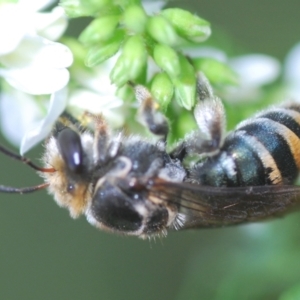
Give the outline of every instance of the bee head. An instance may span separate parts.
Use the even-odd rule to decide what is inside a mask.
[[[92,163],[89,159],[92,157],[93,141],[93,136],[86,132],[81,134],[68,127],[65,127],[54,134],[49,140],[46,145],[46,149],[44,159],[46,166],[50,166],[55,169],[55,172],[46,174],[41,174],[49,185],[49,190],[51,194],[53,194],[56,201],[60,206],[68,208],[72,217],[76,217],[84,212],[87,204],[91,197],[91,191],[89,173]]]

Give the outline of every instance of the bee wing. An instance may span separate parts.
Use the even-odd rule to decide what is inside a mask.
[[[232,187],[220,187],[202,186],[186,183],[176,183],[156,180],[150,190],[150,195],[165,201],[170,205],[177,205],[179,212],[185,217],[181,228],[202,227],[213,227],[231,225],[265,219],[272,216],[281,214],[293,209],[300,203],[300,186],[284,186],[280,185],[274,186]]]

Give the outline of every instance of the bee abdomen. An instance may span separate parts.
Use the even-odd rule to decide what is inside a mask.
[[[300,168],[300,105],[293,105],[293,106],[271,109],[260,114],[254,118],[245,121],[240,124],[235,131],[228,135],[219,154],[209,159],[206,163],[210,165],[205,168],[208,172],[207,174],[197,173],[200,169],[197,165],[193,176],[199,176],[201,184],[232,186],[270,185],[279,184],[289,184],[294,182],[298,175]],[[215,173],[216,167],[224,173],[219,175],[223,182],[216,182],[215,177]]]

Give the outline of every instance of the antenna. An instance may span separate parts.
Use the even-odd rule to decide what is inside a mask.
[[[0,185],[0,192],[7,193],[13,193],[24,194],[33,192],[37,191],[41,189],[43,189],[49,186],[49,184],[48,183],[44,183],[42,184],[30,187],[18,188],[11,187],[7,186]]]
[[[0,145],[0,152],[11,158],[21,162],[27,165],[33,169],[37,171],[46,173],[47,172],[55,172],[55,168],[43,168],[36,165],[29,159],[27,158],[14,153],[11,151]],[[0,192],[7,193],[17,193],[22,194],[34,192],[45,188],[49,186],[49,183],[45,183],[38,185],[29,187],[19,188],[12,187],[0,185]]]
[[[0,152],[1,152],[9,157],[22,162],[32,168],[37,171],[44,172],[55,172],[55,169],[53,168],[43,168],[36,165],[32,162],[31,161],[31,160],[27,158],[16,154],[11,151],[0,145]]]

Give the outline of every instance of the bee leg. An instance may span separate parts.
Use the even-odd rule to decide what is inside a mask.
[[[187,154],[211,154],[219,150],[223,144],[226,126],[226,117],[224,107],[221,101],[221,99],[214,95],[212,88],[208,80],[202,72],[198,73],[197,88],[197,97],[198,101],[194,109],[194,116],[199,129],[187,135],[176,147],[172,152],[172,156],[182,160]]]
[[[110,132],[109,128],[103,116],[101,115],[96,115],[88,114],[93,119],[95,126],[94,150],[94,158],[96,162],[101,165],[109,159],[113,158],[117,155],[119,148],[121,144],[122,134],[118,134],[116,137],[112,138]]]
[[[94,159],[95,159],[97,163],[101,163],[105,161],[107,156],[108,151],[107,151],[109,139],[109,132],[107,124],[104,119],[102,115],[91,115],[93,119],[95,126],[94,143],[93,148],[94,146]]]
[[[165,141],[167,137],[169,129],[168,123],[165,117],[158,109],[158,104],[154,100],[150,92],[143,86],[139,85],[134,86],[136,98],[140,102],[140,106],[138,114],[138,118],[141,124],[145,126],[154,134],[162,137],[163,141]]]
[[[195,107],[194,112],[194,116],[196,121],[199,128],[199,133],[204,136],[209,143],[212,151],[214,151],[222,146],[224,140],[226,127],[226,116],[224,107],[220,98],[214,95],[212,88],[208,80],[202,72],[198,73],[197,88],[197,94],[198,102]]]

